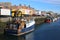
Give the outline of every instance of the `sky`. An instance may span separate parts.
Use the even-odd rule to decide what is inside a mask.
[[[34,8],[41,11],[52,11],[56,13],[59,13],[60,15],[60,0],[0,0],[0,2],[11,2],[13,6],[14,5],[19,5],[20,4],[24,5],[24,4],[28,6],[29,5]]]

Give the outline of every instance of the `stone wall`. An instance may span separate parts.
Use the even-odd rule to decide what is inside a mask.
[[[1,22],[5,22],[13,20],[10,18],[12,17],[1,17],[0,20]]]

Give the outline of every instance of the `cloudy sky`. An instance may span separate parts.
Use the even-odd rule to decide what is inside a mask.
[[[51,11],[55,12],[60,13],[60,0],[0,0],[0,2],[10,2],[14,5],[23,4],[29,5],[34,8],[42,11]]]

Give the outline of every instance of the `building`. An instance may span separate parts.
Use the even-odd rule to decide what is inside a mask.
[[[12,9],[18,10],[22,12],[22,14],[27,14],[31,15],[35,12],[34,9],[29,6],[23,5],[18,6],[14,5],[15,6],[11,6],[11,10]]]
[[[34,15],[39,16],[41,15],[41,11],[37,10],[36,9]]]
[[[0,8],[4,8],[9,9],[11,7],[11,3],[9,2],[0,2]]]
[[[47,12],[47,14],[50,14],[48,15],[54,17],[55,16],[54,12],[50,11]]]
[[[46,16],[46,14],[47,16],[46,11],[41,11],[41,15],[44,16]]]
[[[1,8],[5,9],[9,9],[13,10],[11,9],[19,10],[17,9],[22,10],[23,14],[27,14],[32,15],[35,13],[35,9],[31,7],[30,6],[29,4],[28,6],[19,4],[18,6],[14,5],[13,5],[9,2],[0,2],[0,10]]]

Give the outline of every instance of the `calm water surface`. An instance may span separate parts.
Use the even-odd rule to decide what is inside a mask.
[[[0,40],[60,40],[60,20],[58,20],[58,21],[50,23],[45,23],[40,25],[36,25],[35,27],[35,31],[32,32],[25,35],[19,36],[20,37],[12,36],[6,36],[0,35]]]

